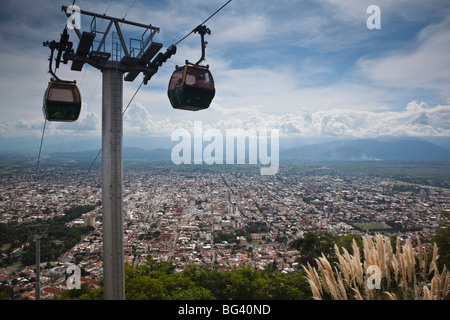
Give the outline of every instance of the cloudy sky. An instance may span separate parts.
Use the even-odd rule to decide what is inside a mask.
[[[164,65],[146,86],[142,86],[124,116],[124,135],[146,137],[169,136],[179,126],[192,131],[194,121],[203,121],[204,128],[224,130],[228,128],[256,128],[280,129],[281,137],[375,137],[388,135],[399,136],[450,136],[450,2],[446,0],[315,0],[234,0],[207,23],[212,33],[207,38],[206,61],[215,78],[216,96],[208,111],[192,112],[171,109],[167,96],[167,84],[176,64],[181,66],[185,60],[197,61],[200,56],[200,37],[195,33],[180,43],[176,55]],[[43,41],[58,40],[67,20],[60,7],[73,1],[51,0],[0,0],[0,138],[41,135],[44,119],[42,113],[42,98],[50,76],[47,72],[50,50],[42,45]],[[153,40],[164,44],[162,51],[179,40],[221,6],[227,0],[96,0],[92,1],[80,0],[75,2],[81,9],[153,25],[162,29]],[[101,133],[101,72],[87,65],[81,72],[70,71],[70,64],[61,66],[57,73],[60,78],[77,81],[83,97],[83,108],[79,121],[72,123],[48,123],[45,135],[67,135],[73,138],[99,137]],[[367,21],[371,15],[366,10],[373,3],[381,9],[381,29],[368,29]],[[128,103],[142,80],[140,75],[133,83],[124,82],[124,108]],[[81,31],[89,29],[91,18],[82,16]],[[77,44],[75,33],[70,30],[70,40]],[[108,24],[97,22],[98,29]]]

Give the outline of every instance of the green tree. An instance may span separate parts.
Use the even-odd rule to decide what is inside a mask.
[[[0,300],[7,300],[14,299],[14,292],[12,288],[8,286],[0,285]]]
[[[171,295],[172,300],[215,300],[215,299],[210,290],[206,289],[207,288],[200,287],[194,286],[196,287],[188,288],[185,290],[179,290]]]
[[[62,298],[66,300],[75,300],[80,299],[81,296],[87,296],[89,293],[88,284],[84,283],[83,282],[80,286],[80,289],[73,289],[69,290],[64,293]]]
[[[439,249],[439,257],[438,264],[439,268],[443,268],[444,264],[448,269],[450,266],[450,221],[449,223],[450,215],[450,211],[445,211],[440,214],[444,217],[444,220],[436,231],[432,237],[432,241],[436,243]]]
[[[126,300],[165,300],[169,298],[168,294],[166,291],[162,280],[157,278],[155,279],[148,276],[138,276],[140,277],[129,279],[126,283]]]
[[[270,290],[269,291],[270,298],[276,300],[306,300],[311,299],[311,296],[308,282],[304,273],[299,271],[297,271],[290,274],[286,274],[279,272],[274,272],[270,280],[269,285]]]
[[[225,290],[227,297],[232,300],[242,300],[267,299],[267,294],[265,294],[267,287],[267,279],[261,276],[257,270],[247,265],[229,272],[229,284]]]
[[[362,237],[358,235],[348,234],[347,235],[341,236],[334,236],[332,239],[333,243],[337,245],[339,247],[344,248],[351,254],[353,254],[353,250],[352,245],[354,239],[361,251],[363,247],[363,242]]]
[[[174,266],[169,262],[158,262],[151,259],[146,263],[135,267],[127,263],[125,265],[125,291],[127,300],[210,300],[214,299],[221,300],[259,300],[276,299],[280,300],[293,299],[310,299],[311,294],[304,271],[297,271],[290,274],[286,274],[272,269],[258,270],[248,265],[232,270],[220,271],[214,266],[208,266],[200,267],[194,264],[186,266],[183,272],[179,273],[174,272]],[[61,299],[75,299],[84,300],[91,299],[95,300],[103,298],[102,288],[89,291],[83,286],[80,290],[65,294]]]
[[[315,232],[310,231],[305,234],[303,238],[299,238],[291,242],[290,245],[291,248],[299,251],[300,255],[298,262],[302,265],[307,265],[308,262],[312,265],[316,265],[315,259],[319,257],[323,254],[327,257],[330,257],[332,254],[334,245],[332,239],[329,237],[324,236],[320,236]]]

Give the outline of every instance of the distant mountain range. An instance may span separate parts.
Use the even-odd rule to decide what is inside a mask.
[[[397,139],[390,141],[380,141],[373,139],[365,139],[363,140],[342,140],[302,146],[285,150],[280,153],[280,159],[285,161],[306,160],[346,161],[351,160],[450,160],[450,149],[440,146],[436,144],[418,139]]]
[[[323,142],[306,139],[301,139],[280,140],[280,162],[305,161],[331,161],[376,160],[450,160],[450,138],[392,138],[387,137],[372,139],[353,139],[335,140]],[[168,138],[140,138],[134,139],[129,137],[124,139],[124,150],[123,155],[124,159],[137,159],[153,161],[171,161],[171,149],[178,142],[173,142]],[[67,141],[63,143],[55,139],[43,145],[42,153],[47,156],[55,158],[62,157],[83,160],[94,159],[101,147],[101,139],[81,140],[77,142]],[[14,154],[37,155],[40,139],[29,140],[22,138],[14,138],[9,143],[1,138],[0,143],[0,154]],[[210,143],[204,142],[203,147]]]

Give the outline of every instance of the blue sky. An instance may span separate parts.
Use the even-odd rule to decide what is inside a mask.
[[[206,24],[213,33],[207,37],[206,61],[214,76],[217,93],[210,109],[199,112],[186,112],[172,109],[167,98],[167,85],[174,66],[183,64],[185,60],[197,61],[200,56],[200,38],[195,33],[179,44],[177,52],[139,92],[124,117],[124,135],[146,137],[168,136],[179,126],[192,131],[194,121],[203,121],[204,127],[222,130],[229,128],[259,128],[280,129],[281,136],[294,138],[343,137],[367,138],[387,135],[398,136],[450,136],[450,4],[448,0],[417,1],[413,0],[340,0],[299,1],[234,0]],[[61,5],[70,5],[72,1],[46,1],[0,0],[0,109],[0,138],[27,136],[40,136],[44,120],[41,109],[43,95],[50,77],[47,72],[49,49],[42,46],[43,41],[57,40],[65,25],[65,16],[61,11]],[[180,39],[227,1],[223,0],[170,0],[166,1],[118,0],[91,1],[80,0],[75,2],[81,9],[106,14],[156,26],[162,29],[153,40],[163,43],[163,50]],[[101,72],[87,65],[81,72],[70,71],[70,65],[61,65],[58,77],[77,81],[83,97],[83,110],[78,122],[70,123],[48,123],[46,135],[65,135],[83,138],[101,136]],[[381,30],[367,29],[367,6],[377,4],[381,11]],[[141,75],[132,83],[124,82],[124,107],[128,103],[140,83]],[[81,30],[89,28],[90,18],[82,17]],[[70,36],[76,45],[78,40],[72,30]]]

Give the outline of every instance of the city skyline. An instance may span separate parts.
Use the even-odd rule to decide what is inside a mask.
[[[449,209],[449,189],[399,181],[386,178],[355,173],[350,173],[317,164],[304,167],[286,166],[277,176],[262,176],[256,171],[209,172],[193,167],[182,169],[171,166],[139,166],[126,166],[124,173],[124,237],[125,261],[135,267],[146,264],[150,258],[156,261],[172,263],[177,273],[193,263],[200,267],[214,263],[219,270],[234,270],[247,266],[260,270],[275,268],[282,273],[291,274],[301,270],[298,251],[289,245],[309,232],[318,232],[329,237],[350,235],[361,236],[371,232],[379,232],[387,237],[396,235],[402,241],[414,241],[418,236],[428,248],[430,238],[445,219],[440,213]],[[0,224],[16,223],[20,226],[41,222],[53,224],[59,219],[65,217],[65,225],[71,230],[81,226],[91,226],[89,232],[78,242],[53,259],[45,258],[41,267],[52,265],[42,273],[46,297],[62,294],[71,288],[60,278],[75,260],[84,273],[81,283],[93,283],[95,288],[102,277],[102,245],[101,172],[96,168],[81,183],[79,177],[85,173],[74,164],[68,163],[44,168],[53,174],[42,174],[39,179],[32,179],[32,170],[25,168],[22,175],[1,176]],[[24,266],[15,271],[4,269],[1,280],[23,293],[22,298],[33,299],[32,268]],[[16,244],[9,255],[2,253],[2,261],[16,257],[28,249]],[[67,208],[88,207],[86,214],[69,218]],[[51,227],[47,244],[61,243]],[[18,279],[20,270],[28,275]]]

